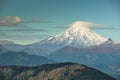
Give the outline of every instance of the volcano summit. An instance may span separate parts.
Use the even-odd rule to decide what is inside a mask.
[[[91,23],[86,22],[78,21],[73,23],[72,23],[66,31],[59,34],[55,36],[51,37],[48,38],[39,42],[34,44],[34,46],[42,46],[43,48],[47,48],[46,47],[52,51],[59,49],[66,46],[71,46],[77,48],[81,48],[93,46],[98,45],[106,41],[107,39],[104,38],[99,35],[90,29],[88,26],[93,26],[89,24]]]

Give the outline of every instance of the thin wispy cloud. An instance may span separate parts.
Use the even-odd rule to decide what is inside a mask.
[[[8,26],[15,26],[13,27],[20,26],[24,26],[19,24],[28,23],[38,22],[45,23],[50,23],[52,21],[43,20],[38,18],[34,18],[31,20],[25,20],[18,16],[5,16],[7,17],[0,18],[0,25],[1,27],[6,26],[10,27]]]
[[[34,18],[31,20],[25,20],[21,22],[24,23],[29,23],[38,22],[45,23],[49,23],[53,21],[51,21],[43,20],[38,18]]]
[[[34,31],[32,32],[37,31],[42,32],[46,32],[46,30],[42,29],[11,29],[7,30],[0,30],[1,31]]]
[[[11,39],[15,39],[20,40],[18,39],[26,40],[37,39],[41,39],[51,36],[49,35],[38,35],[32,34],[34,35],[31,34],[29,35],[10,35],[0,36],[1,38],[5,38],[9,39],[7,38]]]
[[[53,27],[56,28],[60,29],[64,28],[68,28],[68,26],[55,26],[57,27]]]
[[[94,25],[89,28],[92,29],[99,29],[104,30],[102,29],[111,30],[120,30],[120,28],[118,28],[106,25],[102,24],[92,24]]]

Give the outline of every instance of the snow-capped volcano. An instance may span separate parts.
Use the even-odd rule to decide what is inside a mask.
[[[41,41],[38,43],[35,44],[41,44],[43,48],[44,47],[47,47],[49,49],[55,49],[53,50],[58,49],[59,49],[66,46],[70,46],[78,48],[80,48],[92,46],[98,45],[106,41],[107,39],[104,38],[97,34],[88,27],[89,23],[78,21],[76,22],[75,22],[69,26],[69,27],[66,31],[59,34],[53,37],[50,37],[46,39]]]

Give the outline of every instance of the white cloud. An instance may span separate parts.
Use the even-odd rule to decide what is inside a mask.
[[[79,25],[83,27],[87,27],[91,29],[117,29],[108,25],[100,24],[92,22],[82,21],[78,21]]]
[[[18,16],[14,16],[13,18],[15,21],[15,23],[18,23],[22,21],[23,20],[19,17]]]
[[[3,18],[0,18],[0,26],[12,26],[16,25],[22,21],[22,19],[20,17],[16,16],[7,16]]]

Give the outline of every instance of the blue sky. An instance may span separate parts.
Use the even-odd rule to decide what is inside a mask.
[[[111,26],[115,28],[120,28],[120,0],[0,0],[0,19],[2,20],[7,16],[16,16],[20,18],[23,22],[19,23],[19,21],[14,25],[10,25],[9,27],[9,24],[5,25],[0,25],[0,40],[11,40],[18,43],[25,44],[36,42],[41,40],[42,39],[55,35],[66,30],[67,28],[68,27],[64,27],[69,25],[73,22],[78,21],[87,21],[96,23],[101,24],[103,24]],[[102,29],[97,29],[93,31],[95,31],[102,36],[107,38],[111,37],[112,39],[116,41],[120,41],[120,36],[119,38],[120,32],[120,30]]]

